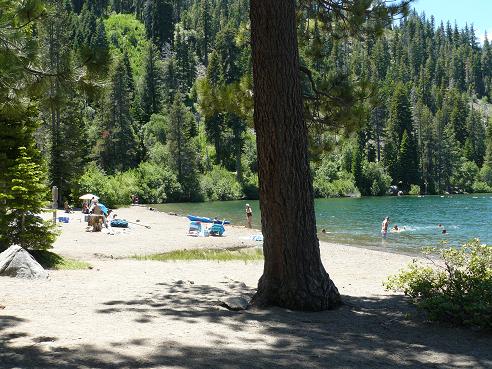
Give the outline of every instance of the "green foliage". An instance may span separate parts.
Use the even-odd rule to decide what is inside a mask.
[[[93,163],[88,166],[79,180],[78,187],[78,193],[73,196],[77,199],[81,194],[88,193],[92,193],[97,195],[100,197],[100,201],[110,208],[113,208],[119,205],[129,205],[131,202],[131,195],[136,194],[138,190],[139,180],[137,173],[133,170],[108,176]]]
[[[132,15],[128,14],[111,14],[104,22],[106,32],[111,54],[121,56],[125,53],[128,54],[133,75],[138,79],[142,74],[144,64],[144,60],[143,56],[148,47],[149,42],[145,36],[145,28],[143,24]]]
[[[138,189],[136,193],[143,203],[160,203],[176,201],[181,197],[181,187],[177,180],[176,176],[170,169],[154,163],[146,162],[142,162],[136,170],[138,177]]]
[[[79,194],[90,193],[97,194],[100,198],[101,202],[108,206],[113,208],[119,205],[130,205],[132,195],[138,195],[142,203],[163,203],[169,201],[177,201],[181,198],[182,194],[181,188],[176,176],[170,169],[151,162],[142,162],[137,168],[111,175],[107,175],[93,163],[88,166],[79,180],[78,187],[78,193],[73,196],[78,198]]]
[[[478,176],[479,170],[478,166],[474,162],[466,161],[465,159],[457,169],[454,175],[451,180],[453,185],[465,191],[469,192],[473,191],[473,185]]]
[[[391,184],[391,178],[385,171],[383,166],[379,163],[367,162],[364,168],[363,175],[365,184],[370,184],[369,194],[375,196],[381,196],[386,194]]]
[[[319,177],[314,178],[313,185],[316,198],[317,197],[325,198],[332,197],[360,196],[360,193],[353,181],[352,176],[348,173],[339,173],[340,177],[330,182],[326,182]]]
[[[200,182],[201,189],[206,199],[210,201],[225,200],[234,200],[242,198],[243,196],[241,185],[236,179],[234,173],[228,171],[224,168],[219,166],[214,166],[212,170],[203,175]]]
[[[421,191],[420,186],[418,185],[411,185],[411,186],[410,190],[408,194],[411,195],[415,196],[420,195]]]
[[[5,111],[0,111],[0,119],[4,123],[0,134],[0,249],[4,249],[14,244],[30,249],[46,249],[51,248],[56,236],[50,224],[43,221],[38,215],[43,207],[47,202],[48,196],[48,190],[44,182],[45,174],[41,165],[39,152],[34,143],[33,131],[37,128],[37,122],[33,119],[34,109],[19,110],[9,116],[4,115]]]
[[[173,104],[169,111],[166,135],[167,139],[167,147],[169,155],[168,161],[170,168],[174,171],[181,186],[182,192],[182,196],[181,200],[190,201],[197,201],[200,197],[200,191],[197,167],[197,153],[195,141],[191,134],[195,131],[195,123],[194,118],[189,109],[185,106],[181,95],[177,93]]]
[[[131,77],[126,67],[123,59],[118,59],[111,77],[111,83],[110,88],[107,92],[105,100],[105,113],[102,120],[101,135],[95,148],[95,154],[99,156],[102,167],[108,172],[123,171],[136,166],[138,161],[138,145],[133,118],[131,114],[132,90]]]
[[[459,249],[451,248],[430,248],[425,253],[429,259],[429,264],[414,260],[408,267],[397,275],[389,277],[385,284],[386,288],[396,291],[401,291],[412,298],[417,305],[428,313],[430,319],[470,326],[476,326],[486,329],[492,329],[492,275],[492,247],[480,244],[479,240],[473,240]],[[435,260],[434,256],[438,256],[439,260]]]

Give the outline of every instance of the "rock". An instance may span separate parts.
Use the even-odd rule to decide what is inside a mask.
[[[31,279],[45,279],[48,277],[48,273],[44,269],[27,251],[18,245],[14,245],[9,248],[0,254],[0,276],[6,276]]]
[[[248,308],[249,304],[248,300],[242,297],[229,297],[222,300],[220,301],[220,305],[228,309],[228,310],[237,311],[245,310]]]

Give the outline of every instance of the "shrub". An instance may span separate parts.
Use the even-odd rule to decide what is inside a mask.
[[[476,326],[486,329],[492,329],[492,247],[483,245],[476,239],[459,248],[445,248],[441,249],[433,248],[426,249],[424,253],[430,262],[426,264],[415,260],[409,265],[407,269],[394,276],[389,277],[385,284],[386,288],[396,291],[401,291],[412,298],[414,303],[428,313],[430,319],[468,326]],[[432,257],[439,256],[440,260],[436,262]]]
[[[464,161],[457,169],[452,178],[451,181],[453,185],[468,192],[472,191],[473,184],[478,175],[479,171],[478,166],[474,162],[468,161]]]
[[[181,192],[181,187],[178,182],[176,176],[170,169],[154,163],[144,162],[139,165],[137,171],[139,180],[137,194],[143,203],[163,203],[166,201],[173,201],[178,199]]]
[[[479,173],[480,180],[484,182],[490,187],[492,186],[492,169],[489,165],[485,164],[484,164]]]
[[[170,169],[158,164],[147,162],[142,162],[138,168],[108,176],[94,164],[90,164],[83,175],[79,180],[79,194],[86,193],[92,193],[97,194],[105,205],[111,207],[115,207],[118,205],[129,205],[131,202],[131,195],[137,194],[143,203],[162,203],[166,201],[173,201],[179,199],[181,192],[181,187],[177,181],[176,176]]]
[[[391,184],[391,178],[385,171],[383,167],[380,163],[370,162],[366,162],[363,168],[364,183],[370,184],[370,188],[369,191],[371,195],[376,196],[380,196],[384,195]],[[363,191],[361,188],[361,192],[365,193],[368,191]]]
[[[492,191],[492,187],[489,186],[486,182],[480,181],[475,181],[473,185],[473,192],[478,193],[491,193]]]
[[[250,173],[250,174],[244,177],[242,185],[242,190],[246,198],[251,199],[259,199],[259,190],[258,175],[255,173]]]
[[[410,188],[409,195],[413,195],[415,196],[420,195],[421,190],[419,185],[416,185],[412,184]]]
[[[120,173],[110,176],[106,176],[104,172],[93,163],[86,168],[84,173],[79,180],[78,195],[85,193],[90,193],[97,194],[100,198],[102,203],[109,207],[115,207],[118,205],[129,205],[131,202],[131,195],[137,193],[139,180],[138,177],[138,173],[134,170],[130,170],[126,172]]]
[[[212,170],[201,177],[201,185],[202,191],[207,200],[213,201],[220,200],[229,200],[240,199],[243,195],[241,190],[241,186],[236,179],[235,174],[226,170],[225,168],[218,166],[214,166]]]
[[[342,171],[339,178],[330,182],[325,180],[321,177],[315,177],[313,184],[315,196],[323,198],[332,197],[359,196],[360,194],[352,179],[352,174]]]

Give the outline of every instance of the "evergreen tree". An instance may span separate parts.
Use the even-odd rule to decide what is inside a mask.
[[[466,125],[468,136],[465,142],[464,149],[464,155],[468,160],[473,162],[480,167],[482,166],[486,149],[485,144],[485,131],[479,112],[475,109],[472,108],[469,113],[466,120]]]
[[[399,183],[401,182],[403,189],[407,191],[410,189],[410,185],[419,183],[418,172],[418,167],[416,146],[414,140],[412,136],[408,134],[407,130],[405,128],[402,138],[399,151],[398,162],[398,170],[399,174],[398,177]]]
[[[163,73],[155,46],[151,44],[149,44],[145,58],[144,66],[145,70],[142,83],[140,95],[140,119],[143,125],[150,120],[150,115],[160,112],[162,104],[162,83]]]
[[[143,19],[146,29],[148,39],[152,41],[152,43],[156,45],[159,51],[162,52],[166,44],[171,44],[174,30],[174,23],[173,6],[169,0],[146,0],[143,10]]]
[[[169,111],[169,120],[166,136],[168,152],[170,153],[169,158],[170,168],[175,172],[182,189],[182,201],[198,200],[200,194],[197,167],[197,163],[196,148],[191,133],[194,128],[194,119],[193,115],[185,105],[181,94],[178,92]]]
[[[40,160],[40,155],[34,140],[34,132],[38,126],[35,119],[36,111],[33,107],[26,108],[19,104],[16,111],[0,110],[0,119],[3,125],[0,134],[0,251],[14,244],[18,244],[24,248],[39,249],[45,249],[50,248],[55,238],[50,226],[37,216],[46,202],[47,189],[44,183],[45,175]]]
[[[131,113],[131,92],[129,88],[130,83],[124,61],[121,59],[116,62],[114,71],[111,77],[111,82],[109,90],[106,95],[105,107],[105,112],[102,123],[102,131],[101,136],[96,147],[96,152],[99,156],[102,167],[109,173],[113,173],[117,171],[124,171],[137,165],[138,160],[137,141],[133,119]]]

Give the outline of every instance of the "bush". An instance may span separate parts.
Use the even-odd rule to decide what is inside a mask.
[[[416,185],[412,184],[409,192],[409,195],[413,195],[415,196],[420,195],[421,190],[419,185]]]
[[[250,173],[250,174],[244,177],[242,185],[242,190],[244,194],[247,199],[253,199],[255,200],[259,199],[259,188],[258,175],[255,173]]]
[[[212,170],[201,177],[201,189],[207,200],[211,201],[222,200],[233,200],[242,198],[243,194],[241,190],[241,186],[236,179],[235,174],[226,170],[225,168],[218,166],[214,166]]]
[[[469,161],[464,161],[457,169],[452,178],[451,181],[453,185],[465,191],[470,192],[473,190],[473,185],[479,173],[479,169],[477,165],[473,162]]]
[[[87,168],[83,176],[79,179],[79,187],[77,197],[81,194],[86,193],[92,193],[97,194],[105,205],[113,208],[119,205],[129,205],[131,202],[131,196],[135,194],[139,196],[140,200],[145,203],[162,203],[166,201],[173,201],[179,199],[181,192],[181,188],[175,176],[170,169],[154,163],[142,162],[138,168],[108,176],[94,164],[90,164]]]
[[[143,203],[163,203],[167,201],[175,201],[180,197],[181,187],[177,180],[176,176],[170,169],[154,163],[144,162],[139,165],[137,171],[139,180],[137,194]]]
[[[480,181],[475,181],[475,183],[473,185],[473,192],[476,193],[491,193],[492,191],[492,187],[489,186],[486,182]]]
[[[487,185],[492,187],[492,169],[489,165],[485,164],[484,164],[480,171],[479,176],[480,180],[486,183]]]
[[[364,183],[370,184],[369,193],[374,196],[380,196],[384,195],[391,184],[391,178],[385,171],[383,167],[380,163],[370,162],[366,162],[363,168],[363,173]],[[365,194],[369,191],[364,191],[361,189],[361,193]]]
[[[421,262],[415,260],[404,270],[397,275],[389,277],[385,284],[386,288],[396,291],[401,291],[410,296],[416,305],[427,312],[431,320],[436,320],[469,326],[475,326],[487,329],[492,329],[492,247],[483,245],[476,239],[466,244],[459,249],[451,248],[438,249],[434,248],[425,249],[424,253],[431,263],[426,265]],[[431,256],[440,256],[440,261],[435,261]]]
[[[315,177],[313,184],[315,195],[317,197],[325,198],[330,197],[338,197],[355,196],[359,196],[360,194],[358,190],[353,181],[351,174],[343,171],[339,174],[341,177],[330,182],[325,180],[321,177]]]
[[[108,176],[94,164],[91,164],[87,167],[85,172],[79,180],[79,195],[85,193],[92,193],[98,195],[102,203],[109,207],[113,208],[119,205],[129,205],[131,202],[131,195],[137,193],[139,181],[138,174],[135,170],[131,170],[121,173],[117,173],[111,176]]]

